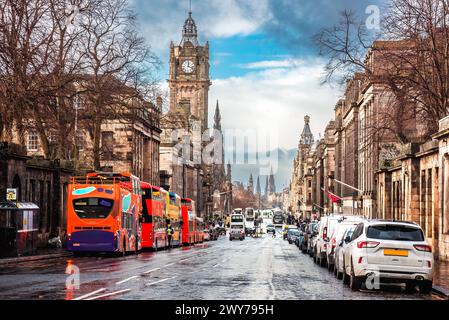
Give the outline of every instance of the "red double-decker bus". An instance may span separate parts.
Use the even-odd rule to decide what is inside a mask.
[[[142,248],[156,250],[167,247],[166,221],[167,192],[163,189],[144,182],[141,182],[142,198],[143,205],[142,210]]]
[[[182,228],[182,244],[186,246],[195,244],[196,217],[195,202],[191,199],[183,198],[181,203],[182,213],[182,219],[183,223]]]

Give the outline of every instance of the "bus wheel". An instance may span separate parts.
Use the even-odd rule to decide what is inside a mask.
[[[135,253],[137,256],[139,252],[138,243],[138,237],[136,237],[135,244]]]
[[[123,249],[122,256],[125,257],[126,255],[126,239],[124,239],[123,242]]]

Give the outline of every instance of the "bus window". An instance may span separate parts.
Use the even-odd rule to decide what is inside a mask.
[[[103,219],[107,218],[113,209],[114,201],[110,199],[96,198],[83,198],[81,199],[77,199],[73,200],[73,205],[76,213],[79,218],[84,219]]]

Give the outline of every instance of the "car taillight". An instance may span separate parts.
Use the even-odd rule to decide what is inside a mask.
[[[332,248],[336,248],[336,239],[334,238],[332,238]]]
[[[358,242],[357,245],[358,248],[375,248],[380,244],[379,242],[369,241],[360,241],[362,242]]]
[[[431,268],[432,266],[432,265],[431,261],[427,261],[428,268]]]
[[[327,227],[324,227],[323,232],[323,239],[325,240],[327,237]]]
[[[425,245],[414,245],[414,248],[419,251],[427,252],[431,253],[432,251],[432,250],[431,246]]]

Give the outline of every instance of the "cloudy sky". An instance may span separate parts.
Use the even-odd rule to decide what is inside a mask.
[[[277,147],[288,149],[296,148],[303,125],[305,115],[310,115],[312,131],[317,139],[333,116],[334,106],[340,95],[339,89],[326,86],[320,86],[319,81],[322,75],[324,62],[318,55],[316,48],[312,45],[311,37],[323,27],[329,27],[338,21],[338,13],[346,8],[355,10],[362,18],[369,5],[380,5],[383,0],[192,0],[193,15],[198,27],[200,42],[210,41],[211,50],[211,76],[213,84],[210,94],[210,109],[214,110],[217,98],[220,102],[224,128],[270,129],[279,131],[279,146],[270,146],[271,149]],[[160,79],[167,80],[168,68],[169,43],[173,40],[177,44],[181,39],[181,29],[188,12],[189,0],[134,0],[139,16],[140,27],[147,40],[163,63],[160,73]]]

